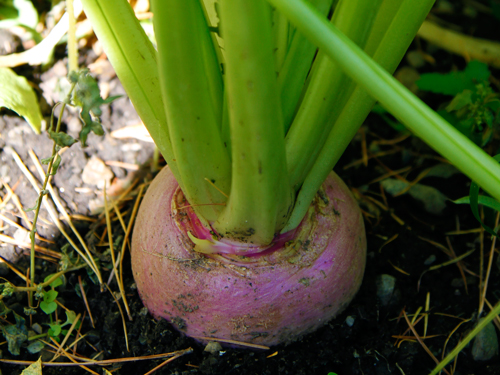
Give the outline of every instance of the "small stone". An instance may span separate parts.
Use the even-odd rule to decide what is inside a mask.
[[[352,327],[355,321],[355,318],[351,316],[348,316],[345,321],[348,326],[351,327]]]
[[[93,156],[87,163],[83,170],[82,175],[82,179],[84,183],[91,185],[97,186],[98,189],[103,189],[105,183],[109,187],[112,179],[114,176],[112,171],[102,160],[95,156]]]
[[[478,333],[474,339],[472,349],[472,355],[475,361],[487,361],[491,359],[498,354],[499,348],[498,340],[494,325],[490,322]]]
[[[212,354],[216,354],[220,352],[222,349],[222,347],[219,342],[209,341],[204,350],[206,352],[208,352]]]
[[[382,274],[377,277],[376,282],[377,292],[377,296],[382,305],[383,306],[387,306],[393,296],[396,282],[396,278],[390,275],[386,274]]]
[[[429,256],[424,262],[424,265],[428,266],[432,264],[436,261],[436,256],[434,255]]]

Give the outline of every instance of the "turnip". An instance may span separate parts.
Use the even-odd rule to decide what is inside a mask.
[[[215,0],[152,0],[157,51],[152,47],[126,0],[114,1],[82,0],[85,12],[125,88],[168,164],[149,188],[135,226],[132,247],[133,272],[142,299],[153,316],[166,319],[189,336],[272,345],[289,342],[327,322],[350,302],[362,281],[366,243],[360,211],[345,185],[331,171],[377,99],[410,129],[498,198],[500,194],[500,169],[495,162],[393,79],[389,73],[393,73],[434,1],[350,0],[219,0],[215,8]]]
[[[360,286],[365,263],[366,242],[362,218],[357,203],[344,183],[332,172],[299,227],[276,238],[271,246],[265,247],[244,248],[246,257],[236,255],[242,244],[222,242],[225,248],[216,253],[207,255],[194,250],[194,245],[188,236],[188,232],[212,241],[212,235],[199,222],[185,199],[169,169],[165,167],[152,183],[144,199],[136,221],[132,246],[132,260],[134,277],[143,302],[153,316],[169,320],[181,331],[195,337],[214,337],[258,344],[271,345],[292,341],[300,335],[313,330],[322,325],[346,307]]]

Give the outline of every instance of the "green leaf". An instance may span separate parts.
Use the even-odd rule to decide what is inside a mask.
[[[472,91],[470,90],[464,90],[464,91],[456,95],[453,99],[447,106],[445,109],[449,112],[454,111],[456,111],[468,105],[472,104]]]
[[[101,105],[108,104],[122,96],[114,96],[104,99],[100,96],[100,90],[96,81],[92,76],[88,74],[88,70],[83,70],[77,75],[73,74],[69,77],[70,81],[77,83],[73,100],[74,100],[75,104],[81,108],[80,117],[84,124],[79,135],[82,147],[86,147],[86,142],[88,134],[92,131],[97,135],[103,135],[104,131],[101,124],[99,122],[92,119],[92,114],[95,116],[100,116],[102,112],[100,108]]]
[[[429,91],[440,94],[451,95],[456,95],[465,90],[475,91],[475,84],[488,79],[491,73],[488,68],[487,64],[477,61],[471,61],[467,66],[464,71],[458,72],[451,72],[446,74],[434,73],[422,74],[417,84],[421,90]]]
[[[51,175],[55,175],[56,174],[62,160],[59,154],[57,154],[54,162],[52,166]]]
[[[58,292],[54,290],[49,290],[49,291],[44,293],[44,301],[48,303],[52,302],[57,298]]]
[[[60,324],[49,324],[50,328],[48,331],[48,335],[52,337],[56,337],[60,334],[62,329]]]
[[[36,362],[32,364],[28,367],[22,371],[21,375],[42,375],[42,365],[41,356]]]
[[[41,159],[41,163],[44,165],[48,165],[53,158],[53,156],[49,157]]]
[[[44,299],[40,304],[40,308],[48,315],[54,312],[57,308],[57,304],[53,301],[57,298],[58,292],[54,290],[49,290],[48,292],[44,292]]]
[[[74,139],[74,138],[67,134],[62,132],[54,132],[50,130],[48,132],[51,139],[55,141],[57,145],[61,146],[62,147],[68,147],[72,145],[78,141]]]
[[[53,288],[55,288],[63,284],[61,277],[59,277],[53,281],[50,285]],[[52,276],[53,278],[53,274],[51,274],[46,277],[45,276],[44,282],[47,282]]]
[[[472,181],[469,193],[469,197],[464,197],[453,202],[459,204],[465,203],[469,203],[471,207],[474,216],[480,223],[485,230],[489,233],[495,236],[499,237],[498,231],[498,227],[494,230],[482,222],[481,217],[480,217],[478,205],[482,204],[500,212],[500,202],[490,197],[484,196],[480,196],[479,193],[480,188],[478,184]],[[500,162],[500,154],[493,157],[496,161]]]
[[[61,327],[63,327],[69,324],[71,324],[75,321],[76,317],[76,313],[75,312],[71,310],[72,311],[64,311],[66,312],[66,316],[67,318],[66,322],[61,325]]]
[[[54,302],[49,302],[43,301],[40,303],[40,307],[44,313],[48,315],[54,312],[57,308],[57,304]]]
[[[19,115],[25,118],[34,131],[38,134],[40,133],[42,124],[42,116],[36,95],[26,78],[17,75],[9,68],[0,67],[0,107],[5,107],[15,112]]]

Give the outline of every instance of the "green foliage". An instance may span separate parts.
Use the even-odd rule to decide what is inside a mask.
[[[481,217],[479,213],[479,204],[500,212],[500,202],[497,200],[488,196],[479,195],[480,186],[472,180],[470,188],[469,196],[458,199],[452,202],[459,204],[470,204],[474,217],[477,219],[485,230],[492,235],[499,237],[499,233],[500,227],[495,228],[493,229],[482,221]],[[500,163],[500,153],[493,158]]]
[[[49,136],[58,146],[63,147],[69,147],[78,141],[74,139],[74,138],[67,134],[62,132],[56,132],[49,130],[48,129]]]
[[[49,326],[48,335],[52,337],[57,338],[61,333],[66,334],[66,330],[62,330],[63,327],[73,324],[76,318],[76,316],[75,312],[71,311],[66,311],[66,320],[65,322],[61,324],[57,322],[49,324]]]
[[[104,104],[108,104],[121,96],[114,96],[104,99],[100,96],[100,91],[96,81],[89,73],[88,70],[85,69],[77,73],[70,74],[69,78],[72,83],[76,83],[75,92],[73,99],[76,105],[81,108],[80,117],[84,124],[82,129],[79,135],[82,147],[86,147],[86,140],[88,135],[91,131],[98,135],[103,135],[104,131],[99,121],[93,118],[100,116],[102,113],[100,106]]]
[[[26,78],[17,75],[15,72],[8,68],[0,67],[0,107],[5,107],[15,112],[19,115],[25,118],[34,131],[38,134],[40,133],[42,122],[42,117],[37,98],[33,89],[30,85]]]
[[[439,114],[475,143],[480,146],[485,146],[492,138],[500,123],[500,104],[499,95],[494,92],[488,81],[491,74],[486,64],[476,61],[471,61],[464,71],[444,74],[434,73],[424,74],[417,83],[420,89],[446,95],[454,95],[454,97],[443,110],[438,111]]]
[[[430,73],[421,75],[420,80],[416,83],[421,90],[447,95],[455,95],[459,94],[465,90],[474,90],[476,84],[488,80],[491,73],[490,72],[487,65],[478,61],[471,61],[463,71],[446,73],[447,74],[435,73]]]
[[[40,304],[40,307],[47,315],[53,313],[57,308],[57,304],[55,301],[56,297],[57,299],[58,292],[54,290],[49,290],[51,291],[45,292],[43,294],[43,300]]]

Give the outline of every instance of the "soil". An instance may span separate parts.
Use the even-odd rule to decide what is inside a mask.
[[[478,278],[481,248],[478,231],[455,235],[450,232],[473,230],[479,227],[468,206],[449,203],[440,215],[431,214],[424,209],[422,203],[406,195],[395,197],[384,194],[379,182],[370,182],[389,172],[410,166],[403,176],[412,182],[423,170],[439,163],[439,157],[417,138],[409,137],[394,145],[382,146],[379,140],[394,140],[401,135],[376,116],[371,114],[335,169],[358,195],[365,214],[368,244],[368,261],[362,286],[355,298],[345,311],[316,331],[287,346],[277,346],[264,351],[235,348],[207,352],[203,345],[183,336],[165,321],[155,321],[143,307],[136,290],[127,253],[123,265],[124,283],[132,320],[125,319],[129,347],[127,351],[121,315],[112,295],[99,290],[84,270],[70,273],[64,286],[58,288],[60,301],[68,308],[84,315],[81,333],[88,336],[78,344],[78,354],[99,359],[115,359],[165,353],[192,348],[190,352],[155,371],[156,375],[167,374],[347,374],[379,375],[392,374],[427,374],[436,364],[419,342],[409,339],[401,341],[396,336],[412,336],[402,312],[412,318],[420,307],[424,311],[428,299],[429,313],[425,343],[431,352],[439,359],[458,343],[476,323],[479,300]],[[93,219],[97,224],[76,217],[75,224],[82,235],[94,230],[101,237],[106,225],[97,211],[103,190],[82,180],[83,169],[92,158],[142,166],[136,171],[116,166],[110,166],[114,178],[112,194],[117,197],[131,181],[141,181],[152,178],[149,163],[153,154],[153,144],[135,139],[116,139],[109,133],[140,121],[128,99],[124,97],[105,108],[101,118],[106,132],[105,137],[89,136],[87,149],[75,143],[63,156],[63,163],[52,181],[68,212]],[[27,152],[31,147],[40,159],[49,156],[52,143],[45,134],[35,135],[26,123],[12,112],[2,110],[0,120],[0,177],[14,189],[24,207],[32,207],[37,198],[35,192],[13,159],[12,149],[18,154],[30,170],[36,171]],[[36,85],[46,116],[50,114],[51,101],[58,100],[57,84],[65,74],[63,58],[46,72],[31,68],[21,68],[16,71],[25,75]],[[470,345],[459,354],[454,374],[500,374],[498,355],[488,361],[474,360]],[[447,178],[428,177],[423,184],[432,186],[452,200],[467,195],[470,181],[460,173]],[[165,360],[159,359],[106,365],[106,369],[114,374],[144,374]],[[99,84],[108,88],[110,95],[124,94],[123,89],[105,60],[99,63]],[[436,243],[453,250],[457,256],[476,250],[460,263],[468,270],[465,285],[457,263],[429,271],[429,267],[447,262],[451,259]],[[39,231],[41,236],[54,239],[55,244],[37,243],[58,251],[66,242],[55,227],[42,221]],[[421,71],[465,66],[461,58],[438,51],[439,63],[433,66],[425,64]],[[495,256],[486,298],[494,305],[500,297],[500,278]],[[36,361],[41,354],[29,354],[24,347],[19,356],[12,356],[4,342],[0,353],[3,359]],[[2,301],[22,316],[27,297],[20,293]],[[43,375],[88,373],[79,367],[44,367]],[[372,157],[376,144],[382,150],[399,149],[390,155],[370,158],[366,165],[361,161],[365,143]],[[63,122],[69,134],[76,136],[79,128],[77,113],[67,112]],[[54,263],[39,259],[37,263],[37,281],[56,270]],[[26,227],[16,206],[8,203],[0,212]],[[19,375],[25,366],[0,363],[1,374]],[[86,295],[93,322],[89,316],[84,301],[75,291],[79,286],[78,277],[87,283]],[[382,296],[379,284],[388,274],[395,282],[394,289]],[[23,280],[5,268],[0,268],[1,275],[16,285],[24,285]],[[127,224],[134,201],[130,200],[120,206]],[[27,257],[21,256],[15,267],[25,272],[28,266]],[[81,60],[82,65],[94,62],[95,57],[90,49]],[[14,236],[18,230],[13,226],[3,228],[2,235]],[[33,322],[47,323],[46,315],[40,312],[33,317]],[[115,237],[123,233],[119,222],[114,222],[113,231]],[[20,248],[6,245],[0,248],[1,255]],[[424,319],[416,325],[419,336],[424,336]],[[489,254],[491,241],[485,235],[484,254]],[[45,350],[41,352],[43,361],[50,359],[52,354]],[[101,255],[102,265],[109,265],[109,256]],[[387,211],[365,198],[377,199]],[[93,366],[94,371],[102,374],[103,369]],[[119,290],[113,280],[109,288]],[[0,196],[4,199],[7,193],[4,187]],[[40,216],[49,218],[45,208]],[[14,317],[8,314],[7,318],[12,324]],[[98,247],[98,252],[104,253],[105,247]]]

